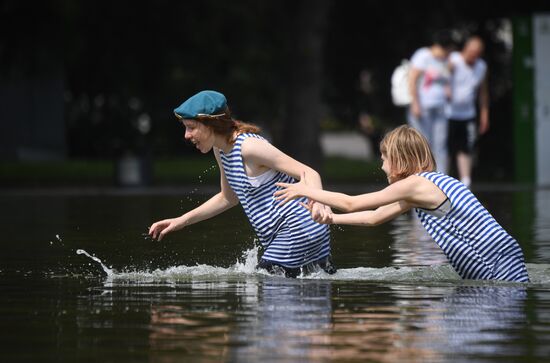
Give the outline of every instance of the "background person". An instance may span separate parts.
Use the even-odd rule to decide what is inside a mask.
[[[420,131],[427,139],[433,151],[438,171],[446,173],[448,165],[448,150],[447,146],[448,128],[448,117],[446,109],[450,96],[450,69],[448,61],[448,57],[453,48],[452,33],[447,30],[440,30],[434,34],[432,46],[418,49],[411,58],[411,67],[409,77],[409,87],[412,98],[409,111],[408,120],[410,125]]]
[[[487,65],[481,57],[484,49],[484,44],[481,38],[474,36],[467,40],[461,52],[453,52],[449,57],[452,69],[452,85],[451,108],[449,124],[449,140],[448,144],[451,157],[456,157],[456,162],[459,178],[468,188],[471,182],[472,156],[477,135],[482,135],[488,131],[489,125],[489,94],[487,80]],[[476,131],[476,120],[477,114],[476,99],[479,103],[479,127]]]

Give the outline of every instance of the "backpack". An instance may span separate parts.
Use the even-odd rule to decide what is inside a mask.
[[[407,59],[403,59],[400,65],[395,68],[392,74],[391,79],[391,88],[392,100],[395,106],[406,106],[410,104],[412,100],[409,89],[409,80],[408,82],[410,67],[410,63]]]

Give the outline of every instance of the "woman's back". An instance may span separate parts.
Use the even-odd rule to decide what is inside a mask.
[[[444,216],[437,216],[425,210],[417,208],[417,214],[429,233],[442,249],[455,269],[463,278],[474,279],[493,279],[525,282],[529,280],[524,263],[523,253],[517,241],[504,230],[464,184],[447,175],[435,172],[426,172],[418,174],[431,181],[445,193],[450,202],[451,208]]]

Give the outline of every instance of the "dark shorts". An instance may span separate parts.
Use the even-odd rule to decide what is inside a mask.
[[[298,268],[291,268],[280,265],[272,261],[261,259],[256,267],[258,269],[263,269],[267,271],[272,274],[281,275],[291,278],[295,278],[301,275],[306,275],[317,272],[322,270],[329,274],[334,274],[337,270],[332,263],[330,255],[327,257],[313,262]]]
[[[469,154],[473,152],[477,135],[475,119],[459,120],[449,119],[448,144],[449,153],[453,155],[459,152],[463,152]]]

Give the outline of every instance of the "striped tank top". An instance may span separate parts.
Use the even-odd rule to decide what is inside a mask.
[[[280,205],[273,195],[276,190],[280,189],[274,184],[278,182],[295,183],[295,179],[283,173],[277,171],[271,174],[271,178],[260,185],[253,186],[246,173],[241,152],[241,145],[246,138],[251,137],[266,140],[257,134],[244,133],[237,136],[232,150],[227,154],[220,150],[220,155],[224,171],[229,184],[236,194],[261,243],[265,249],[262,258],[289,268],[297,268],[327,257],[330,253],[330,233],[328,225],[319,224],[312,220],[310,213],[297,203],[307,201],[304,197],[291,201],[284,205]]]
[[[517,241],[504,230],[464,184],[453,178],[444,174],[435,172],[425,172],[417,174],[428,179],[443,191],[450,203],[450,209],[443,215],[438,215],[427,210],[415,208],[421,222],[431,236],[444,252],[453,267],[463,279],[498,280],[521,282],[528,282],[529,279],[524,261],[523,253]]]

